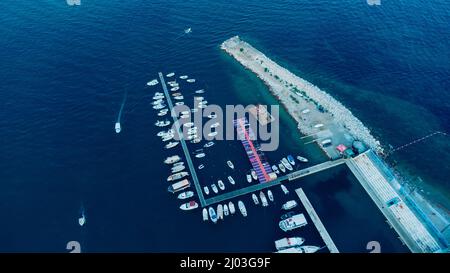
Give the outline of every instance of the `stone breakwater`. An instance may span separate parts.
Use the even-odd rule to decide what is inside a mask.
[[[304,126],[298,114],[299,110],[298,104],[288,100],[290,94],[300,94],[310,102],[321,108],[332,116],[332,120],[346,128],[353,137],[363,142],[378,153],[384,153],[379,141],[372,136],[369,129],[344,106],[330,95],[309,82],[295,75],[286,69],[280,66],[262,53],[247,43],[243,41],[236,35],[222,43],[221,48],[237,60],[245,67],[255,73],[258,77],[264,81],[271,91],[283,104],[291,115],[298,123],[299,130],[304,134],[311,134],[313,131],[310,126]]]

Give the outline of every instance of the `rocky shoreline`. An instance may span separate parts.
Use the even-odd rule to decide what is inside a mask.
[[[370,130],[343,105],[330,95],[311,83],[295,75],[286,69],[280,66],[262,53],[247,43],[241,40],[238,36],[234,36],[221,44],[221,48],[237,60],[245,67],[253,72],[263,81],[286,108],[290,114],[298,122],[298,127],[302,134],[309,135],[315,131],[309,126],[305,126],[301,119],[298,103],[292,102],[292,97],[296,96],[300,97],[313,104],[318,108],[327,113],[332,117],[331,121],[342,125],[356,139],[361,141],[380,155],[384,152],[379,141],[372,136]]]

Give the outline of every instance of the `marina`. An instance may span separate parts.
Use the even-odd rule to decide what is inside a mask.
[[[336,246],[331,238],[316,212],[306,196],[302,188],[299,188],[295,190],[295,191],[306,210],[317,229],[330,252],[331,253],[339,253],[339,252]]]

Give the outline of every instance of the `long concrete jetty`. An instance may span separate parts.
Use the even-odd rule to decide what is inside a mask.
[[[330,252],[333,253],[339,253],[339,251],[330,236],[322,222],[311,204],[309,200],[302,189],[303,188],[299,188],[295,190],[295,191],[306,210],[317,229],[322,238]]]
[[[281,176],[269,182],[255,184],[250,186],[233,191],[222,194],[205,200],[206,206],[221,202],[240,196],[248,194],[253,192],[258,191],[275,186],[280,184],[284,181],[290,181],[328,169],[345,163],[345,159],[340,159],[333,161],[329,161],[322,163],[303,169],[299,170],[283,176]]]
[[[192,182],[194,183],[197,193],[200,204],[203,208],[206,204],[200,184],[196,173],[195,168],[193,163],[187,146],[184,138],[180,129],[177,117],[175,115],[175,111],[173,111],[173,104],[165,82],[163,74],[159,71],[159,76],[167,101],[170,111],[172,117],[175,125],[176,131],[180,140],[182,147],[190,172],[192,178]]]

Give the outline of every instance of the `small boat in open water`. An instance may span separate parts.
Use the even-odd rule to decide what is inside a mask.
[[[120,133],[121,129],[121,127],[120,122],[116,122],[115,125],[115,131],[116,133]]]
[[[227,164],[231,169],[234,169],[234,164],[229,160],[228,159]]]

